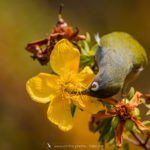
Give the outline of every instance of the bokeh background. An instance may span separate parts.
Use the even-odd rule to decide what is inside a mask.
[[[124,31],[129,33],[135,37],[145,48],[150,56],[150,0],[79,0],[5,0],[0,0],[0,150],[48,150],[47,142],[52,146],[56,144],[80,144],[82,145],[97,144],[98,134],[91,133],[88,129],[88,123],[89,115],[85,112],[77,111],[74,118],[75,122],[74,128],[70,131],[66,133],[62,132],[54,125],[48,121],[46,116],[47,106],[32,101],[27,94],[25,88],[25,84],[28,79],[40,72],[49,72],[49,65],[43,67],[36,61],[31,60],[29,52],[25,51],[25,47],[28,42],[40,39],[45,37],[50,33],[51,29],[57,21],[58,7],[61,1],[65,4],[63,12],[63,18],[71,25],[75,27],[78,26],[80,29],[80,33],[84,34],[88,31],[93,35],[98,32],[102,35],[114,31]],[[138,79],[132,84],[136,89],[144,93],[150,93],[150,65],[148,65]],[[144,107],[141,115],[143,120],[146,111]],[[135,146],[131,144],[131,149]]]

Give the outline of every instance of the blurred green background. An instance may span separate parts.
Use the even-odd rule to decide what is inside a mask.
[[[46,37],[50,32],[57,20],[58,7],[61,1],[65,4],[63,12],[63,18],[71,25],[75,27],[78,26],[82,34],[88,31],[93,35],[98,32],[102,35],[114,31],[124,31],[129,33],[135,37],[145,48],[150,56],[150,0],[79,0],[19,0],[0,0],[0,150],[48,150],[47,142],[51,145],[60,144],[83,144],[81,145],[97,144],[98,134],[91,133],[88,129],[88,121],[89,117],[87,113],[78,110],[74,118],[75,122],[74,128],[70,131],[66,133],[62,132],[54,125],[48,121],[46,116],[47,106],[32,101],[27,94],[25,88],[25,84],[28,79],[40,72],[49,72],[49,65],[42,67],[37,61],[33,61],[30,57],[30,55],[24,48],[28,42],[40,39]],[[133,85],[136,89],[144,93],[150,93],[150,65],[148,65],[140,76]],[[142,117],[146,111],[143,106]],[[132,149],[135,145],[131,145]]]

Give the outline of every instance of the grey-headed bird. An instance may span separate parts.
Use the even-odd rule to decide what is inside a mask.
[[[98,66],[99,70],[96,76],[87,89],[81,92],[83,94],[88,95],[99,98],[105,98],[113,96],[123,89],[132,81],[138,76],[143,69],[145,65],[148,61],[147,55],[144,49],[133,37],[126,33],[122,32],[114,32],[107,34],[100,38],[97,34],[95,38],[98,44],[96,55],[96,62]]]

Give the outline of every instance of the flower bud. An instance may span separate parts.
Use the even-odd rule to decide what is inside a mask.
[[[132,120],[128,119],[125,121],[125,126],[126,130],[131,131],[133,129],[134,123]]]
[[[111,125],[114,130],[117,126],[120,118],[118,117],[120,116],[116,116],[115,118],[114,116],[111,122]]]
[[[136,117],[140,115],[140,112],[139,108],[135,108],[131,113]]]

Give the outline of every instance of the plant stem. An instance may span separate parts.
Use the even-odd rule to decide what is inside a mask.
[[[150,148],[147,144],[149,137],[149,135],[146,139],[144,143],[143,139],[141,139],[141,138],[138,134],[133,132],[132,130],[131,133],[134,137],[139,143],[139,146],[143,147],[145,150],[150,150]]]
[[[147,135],[147,137],[144,144],[146,145],[150,137],[150,135]]]
[[[139,145],[139,142],[136,141],[128,137],[127,136],[126,140],[136,145]]]

